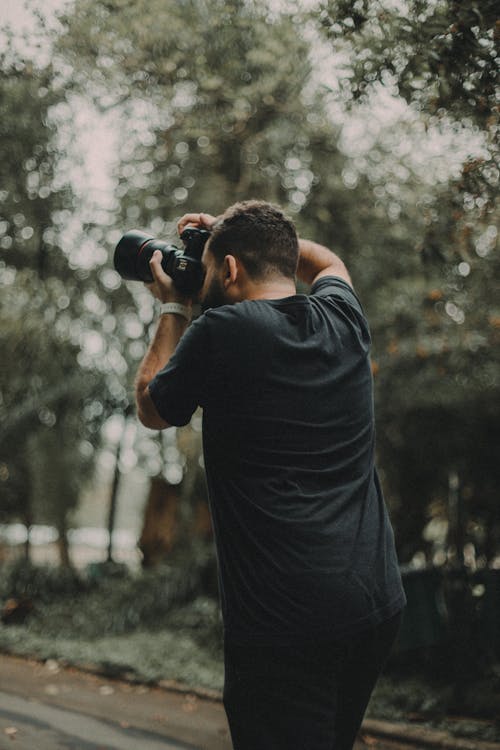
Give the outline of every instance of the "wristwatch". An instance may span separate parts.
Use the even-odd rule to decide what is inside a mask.
[[[176,302],[168,302],[160,304],[160,315],[171,313],[179,315],[185,318],[189,322],[191,319],[191,309],[186,305]]]

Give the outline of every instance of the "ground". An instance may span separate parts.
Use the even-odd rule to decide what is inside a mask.
[[[198,696],[193,693],[167,690],[116,680],[111,681],[73,668],[63,668],[54,659],[43,663],[0,654],[0,750],[122,750],[176,750],[231,750],[231,741],[221,701]],[[379,739],[365,728],[354,750],[406,750],[407,744]]]

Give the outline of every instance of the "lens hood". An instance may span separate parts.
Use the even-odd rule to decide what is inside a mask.
[[[144,250],[145,246],[155,239],[153,236],[139,230],[134,229],[125,233],[116,246],[113,259],[115,269],[122,278],[129,280],[144,280],[141,271],[141,255]]]

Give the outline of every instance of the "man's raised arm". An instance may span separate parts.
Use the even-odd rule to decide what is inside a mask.
[[[319,279],[325,276],[335,276],[344,280],[352,286],[352,282],[349,274],[342,260],[334,253],[327,248],[317,243],[307,240],[299,239],[299,259],[297,271],[297,275],[300,280],[310,285]]]
[[[168,423],[159,415],[149,392],[149,384],[157,373],[168,363],[189,323],[186,317],[177,314],[161,315],[152,341],[138,369],[135,384],[135,391],[138,419],[147,427],[160,430],[170,427]],[[180,295],[175,288],[172,281],[164,272],[161,265],[161,252],[157,251],[153,254],[150,265],[154,281],[148,287],[154,296],[162,302],[173,302],[180,303],[178,307],[190,310],[191,300]]]
[[[170,426],[158,413],[149,392],[149,384],[157,373],[167,364],[187,326],[187,320],[177,315],[164,315],[159,320],[157,330],[145,356],[139,367],[135,382],[135,392],[138,417],[142,424],[151,429],[161,430]]]
[[[179,292],[175,287],[172,280],[163,270],[161,253],[157,250],[151,258],[150,266],[154,282],[146,285],[154,296],[162,303],[175,303],[169,313],[161,315],[152,341],[138,369],[135,384],[135,395],[139,420],[147,427],[160,430],[171,426],[159,415],[150,393],[149,385],[156,375],[168,363],[187,328],[191,313],[192,300]],[[184,215],[178,222],[179,236],[187,226],[211,229],[217,218],[206,213],[190,213]]]

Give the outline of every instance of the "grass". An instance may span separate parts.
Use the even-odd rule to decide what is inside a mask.
[[[139,682],[175,681],[191,689],[223,690],[222,636],[218,603],[211,597],[197,593],[203,588],[200,569],[168,566],[134,575],[118,567],[102,566],[92,569],[87,576],[55,572],[18,563],[0,570],[0,603],[10,597],[30,601],[34,608],[21,624],[0,624],[0,651],[42,659],[51,659]],[[493,667],[485,678],[465,686],[466,717],[449,716],[449,708],[453,700],[453,687],[444,679],[432,679],[414,663],[402,668],[396,662],[380,680],[372,697],[368,713],[372,718],[420,722],[464,736],[500,741],[500,673]]]
[[[56,659],[65,663],[86,668],[93,667],[113,677],[122,677],[140,682],[155,683],[164,680],[173,680],[194,689],[199,688],[221,690],[223,683],[223,670],[222,659],[215,656],[211,649],[204,648],[191,635],[168,629],[155,631],[139,629],[135,632],[118,636],[93,637],[92,639],[48,636],[24,625],[0,627],[0,649],[9,653],[24,656],[34,656],[39,659]]]

